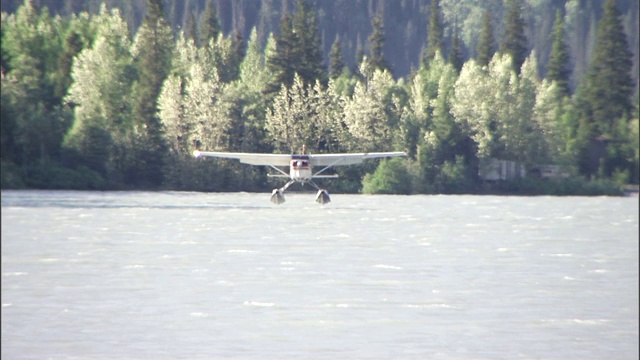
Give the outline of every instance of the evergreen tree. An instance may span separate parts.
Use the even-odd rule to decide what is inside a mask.
[[[140,164],[129,172],[127,181],[137,185],[157,187],[162,183],[163,154],[166,149],[162,127],[158,114],[157,104],[163,83],[171,68],[171,59],[173,48],[173,40],[170,28],[164,17],[164,11],[161,0],[147,0],[148,13],[145,17],[142,25],[137,34],[133,48],[134,65],[138,73],[138,81],[134,85],[132,94],[133,106],[132,118],[137,129],[139,157]]]
[[[528,166],[538,164],[544,159],[543,153],[546,149],[544,143],[543,132],[540,128],[535,120],[534,111],[537,91],[540,84],[540,80],[538,74],[538,67],[535,52],[531,52],[530,56],[524,62],[514,90],[515,98],[512,115],[507,117],[503,120],[504,126],[504,134],[501,140],[505,145],[506,151],[518,162],[524,163]]]
[[[629,112],[632,108],[631,97],[633,90],[633,83],[630,76],[632,64],[629,48],[615,0],[607,0],[604,4],[604,14],[598,25],[598,30],[594,54],[587,74],[584,80],[584,84],[587,88],[589,102],[592,108],[590,112],[600,134],[611,134],[614,120]]]
[[[578,133],[583,136],[582,143],[581,171],[589,176],[598,173],[605,176],[611,176],[616,169],[620,170],[630,164],[625,164],[623,156],[617,152],[621,146],[618,142],[625,136],[627,125],[618,123],[628,121],[632,107],[631,98],[633,90],[633,82],[630,76],[632,66],[631,55],[615,0],[607,0],[604,4],[604,14],[598,25],[597,35],[593,58],[576,96],[577,110],[581,119],[581,124]],[[599,147],[594,141],[606,146],[607,150],[599,155],[599,159],[587,156],[594,153],[594,148]]]
[[[66,95],[68,89],[72,82],[71,73],[73,60],[80,52],[84,46],[82,38],[77,32],[71,31],[67,36],[65,40],[65,44],[63,52],[60,57],[59,61],[58,61],[60,73],[58,83],[57,81],[55,92],[57,97],[61,99]]]
[[[97,28],[96,40],[92,47],[82,51],[73,62],[72,75],[74,81],[65,100],[68,104],[73,104],[74,114],[73,126],[66,135],[63,143],[66,162],[75,166],[85,166],[103,176],[111,186],[122,186],[122,174],[124,170],[135,166],[127,155],[132,153],[131,142],[131,132],[132,124],[130,107],[131,81],[131,50],[128,27],[116,8],[110,12],[103,3],[99,15],[92,18]]]
[[[213,39],[201,46],[199,55],[206,64],[206,71],[210,74],[215,72],[221,82],[226,83],[231,82],[237,78],[239,73],[239,67],[244,50],[244,40],[240,37],[235,37],[231,36],[225,37],[221,34],[215,39]]]
[[[326,77],[326,72],[323,63],[322,41],[321,40],[316,15],[309,5],[308,0],[296,0],[297,10],[292,20],[293,30],[297,35],[297,45],[301,58],[297,60],[296,72],[299,74],[306,84],[311,85],[318,79],[324,82]]]
[[[457,72],[459,72],[463,65],[464,61],[462,57],[462,53],[458,35],[457,31],[455,31],[453,37],[450,51],[448,57],[448,62],[453,65]]]
[[[248,40],[246,53],[240,66],[240,80],[248,89],[248,91],[259,94],[265,89],[268,75],[265,66],[265,55],[260,48],[257,31],[254,27],[251,32]]]
[[[463,183],[473,180],[473,171],[469,173],[471,167],[467,165],[475,156],[475,151],[472,140],[463,134],[462,130],[455,121],[452,110],[454,99],[455,83],[459,75],[451,63],[445,63],[443,58],[438,55],[430,62],[428,71],[422,70],[415,80],[424,82],[423,86],[430,97],[421,102],[429,104],[429,109],[426,109],[429,115],[429,121],[423,133],[423,138],[420,143],[417,157],[420,165],[420,184],[416,190],[427,193],[440,192],[451,193],[463,191]],[[414,90],[419,92],[419,88],[414,86]]]
[[[199,38],[202,45],[207,44],[211,39],[216,40],[221,31],[221,27],[216,8],[212,0],[209,0],[205,6],[205,10],[202,16],[199,31],[200,29],[200,34]]]
[[[228,56],[227,57],[227,61],[224,61],[217,66],[227,68],[224,72],[219,71],[220,77],[222,81],[227,83],[235,80],[239,78],[240,70],[240,64],[244,58],[246,45],[244,39],[239,30],[235,30],[233,38],[229,40],[231,42]]]
[[[547,74],[546,78],[551,81],[555,81],[558,85],[561,95],[568,95],[570,91],[569,84],[571,74],[569,48],[564,40],[563,19],[562,13],[559,9],[556,14],[556,19],[554,25],[554,29],[553,34],[554,40],[549,60],[547,64]]]
[[[524,19],[522,15],[521,0],[508,0],[508,7],[504,22],[505,24],[505,35],[500,47],[501,53],[510,55],[512,60],[512,66],[514,71],[518,73],[528,54],[527,41],[524,31],[525,25]]]
[[[196,41],[198,40],[197,24],[194,13],[190,10],[188,15],[184,30],[185,32],[184,34],[185,38],[190,39]]]
[[[33,169],[46,167],[59,159],[62,140],[71,123],[71,115],[68,108],[61,106],[63,97],[71,83],[70,70],[71,58],[82,49],[82,43],[71,44],[66,41],[68,36],[76,30],[77,21],[67,22],[50,16],[47,7],[38,11],[32,1],[25,1],[14,14],[2,13],[2,114],[0,121],[2,128],[2,160],[14,161],[20,168],[22,175],[28,175]],[[40,176],[39,184],[27,178],[25,184],[41,186],[47,182],[47,176]]]
[[[239,146],[239,150],[246,152],[256,151],[260,152],[271,151],[270,146],[265,146],[266,142],[264,141],[266,110],[266,100],[262,93],[266,86],[269,75],[265,63],[265,54],[261,48],[258,37],[257,31],[254,27],[249,36],[246,53],[240,67],[240,77],[236,84],[241,95],[239,100],[237,100],[242,119],[241,123],[242,135],[239,140],[243,143]],[[273,39],[272,38],[266,45],[267,50],[271,45]]]
[[[495,43],[493,31],[493,27],[490,13],[488,10],[484,12],[483,24],[477,47],[477,61],[480,66],[487,66],[491,60],[495,52]]]
[[[365,57],[366,56],[364,50],[360,47],[358,47],[358,48],[355,55],[355,66],[357,67],[361,64]]]
[[[427,48],[423,55],[422,62],[424,64],[428,64],[434,57],[437,51],[444,56],[443,47],[443,41],[444,35],[443,26],[441,18],[442,18],[440,11],[440,0],[432,0],[431,2],[429,22],[429,28],[427,36]]]
[[[360,47],[359,46],[355,54],[355,62],[351,70],[352,73],[359,77],[363,76],[364,75],[360,73],[360,65],[362,64],[366,57],[364,50]]]
[[[374,69],[386,70],[391,71],[390,66],[384,57],[383,50],[386,41],[382,14],[379,13],[373,18],[372,23],[373,31],[368,40],[369,42],[370,52],[369,65]]]
[[[266,91],[272,94],[278,91],[281,85],[288,87],[292,85],[295,74],[299,75],[304,83],[309,85],[318,80],[325,81],[326,75],[323,64],[321,44],[316,17],[306,0],[297,0],[297,11],[292,18],[288,13],[284,15],[280,24],[280,33],[277,35],[275,53],[268,57],[268,68],[275,76]]]
[[[293,30],[291,17],[286,13],[282,18],[280,24],[280,31],[276,38],[276,43],[275,50],[267,59],[267,65],[269,70],[274,76],[266,88],[266,93],[271,94],[278,92],[281,86],[290,87],[293,82],[293,79],[296,72],[296,63],[301,57],[298,45],[298,38],[296,34]]]
[[[239,63],[243,60],[245,55],[246,47],[245,41],[239,29],[234,32],[233,45],[233,51],[237,62]]]
[[[330,55],[329,54],[330,62],[330,78],[334,79],[338,78],[341,74],[345,65],[342,53],[339,36],[337,36],[331,48]]]

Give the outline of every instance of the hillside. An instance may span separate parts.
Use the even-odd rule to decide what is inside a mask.
[[[327,61],[331,46],[338,35],[341,40],[345,62],[354,67],[358,51],[369,52],[367,40],[372,31],[371,24],[373,18],[379,10],[383,13],[386,41],[384,51],[396,77],[405,77],[419,66],[420,56],[426,45],[431,0],[314,0],[312,5],[318,17],[323,52]],[[567,0],[553,1],[525,0],[523,8],[528,49],[536,54],[542,76],[552,47],[551,33],[556,11],[561,10],[565,17],[567,43],[571,50],[572,70],[571,85],[574,89],[584,73],[591,58],[595,41],[597,21],[601,18],[603,0]],[[483,12],[487,9],[491,15],[497,41],[504,37],[504,18],[506,6],[503,0],[440,0],[443,19],[445,49],[450,50],[453,34],[457,31],[462,41],[462,53],[465,60],[476,57]],[[260,41],[264,45],[269,33],[277,33],[280,19],[283,13],[295,11],[295,0],[211,0],[216,7],[222,29],[225,34],[231,34],[238,29],[246,40],[253,26],[257,28]],[[32,0],[36,7],[47,6],[53,14],[64,16],[85,11],[96,14],[103,2],[110,8],[116,7],[121,10],[133,34],[140,25],[146,10],[146,0]],[[633,57],[633,81],[638,85],[639,61],[639,2],[635,0],[618,0],[617,3]],[[208,0],[162,0],[174,33],[188,27],[189,15],[193,14],[196,20],[201,18]],[[2,0],[2,12],[14,12],[24,0]]]

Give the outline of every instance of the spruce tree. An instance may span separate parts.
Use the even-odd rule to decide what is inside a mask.
[[[622,24],[615,0],[607,0],[604,5],[604,14],[598,25],[597,35],[593,58],[583,82],[587,90],[589,103],[591,108],[592,119],[600,134],[611,134],[614,120],[629,112],[632,107],[631,100],[633,89],[633,82],[631,78],[632,58]]]
[[[186,39],[191,39],[197,42],[198,41],[197,24],[196,22],[194,13],[190,10],[189,13],[185,26],[185,33],[184,35]]]
[[[571,73],[569,48],[564,40],[563,19],[562,13],[559,9],[556,14],[556,19],[554,25],[553,36],[554,40],[549,60],[547,64],[547,79],[556,82],[562,95],[568,95],[570,92],[569,84]]]
[[[323,64],[323,56],[317,21],[315,14],[311,9],[306,0],[297,0],[297,12],[292,16],[285,14],[280,23],[280,31],[276,38],[276,46],[275,51],[267,60],[268,69],[276,76],[267,87],[266,92],[272,94],[279,91],[281,84],[289,88],[293,83],[294,75],[298,74],[306,85],[312,84],[317,80],[325,81],[326,73]]]
[[[297,41],[296,46],[301,57],[297,60],[296,71],[302,78],[305,84],[312,84],[317,80],[325,81],[326,73],[323,63],[322,43],[319,33],[319,29],[316,15],[309,5],[307,0],[296,0],[297,12],[295,13],[292,21],[294,34],[297,34]]]
[[[73,60],[83,49],[84,45],[81,36],[75,31],[71,31],[65,39],[63,51],[58,61],[58,66],[60,70],[60,76],[55,86],[55,95],[61,100],[67,93],[67,91],[73,81],[71,74]]]
[[[426,65],[432,60],[437,52],[444,56],[443,49],[443,26],[440,11],[440,0],[432,0],[430,9],[429,26],[426,51],[423,54],[422,63]]]
[[[74,118],[73,125],[63,140],[63,146],[65,161],[75,165],[84,165],[101,174],[110,185],[121,185],[124,168],[132,167],[131,163],[138,160],[129,140],[132,126],[132,115],[130,109],[132,76],[130,34],[129,28],[118,12],[109,12],[103,3],[99,15],[92,17],[96,25],[96,39],[92,46],[80,52],[73,62],[72,71],[73,82],[64,101],[74,106]]]
[[[269,70],[274,76],[267,86],[265,93],[272,94],[278,92],[281,85],[288,87],[292,85],[295,72],[296,72],[296,64],[300,58],[297,35],[293,30],[291,17],[285,13],[280,22],[280,30],[275,39],[276,43],[275,51],[267,58],[267,66]]]
[[[631,76],[632,58],[615,0],[608,0],[603,5],[604,11],[602,19],[598,23],[597,35],[593,58],[576,94],[576,106],[580,119],[580,126],[578,130],[582,146],[580,169],[585,175],[593,175],[597,173],[606,176],[612,175],[617,170],[631,169],[630,165],[621,153],[622,142],[625,135],[620,129],[627,127],[620,122],[628,122],[630,112],[632,108],[631,97],[633,90],[633,82]],[[599,154],[597,160],[593,156],[599,146],[594,141],[607,146],[606,151]]]
[[[341,74],[345,65],[342,53],[342,48],[341,48],[339,36],[337,36],[333,44],[329,55],[330,61],[330,74],[329,76],[332,80],[338,78]]]
[[[388,62],[384,59],[383,50],[386,40],[384,30],[383,18],[381,13],[379,13],[373,18],[372,23],[373,31],[368,39],[370,48],[370,55],[369,62],[373,69],[387,70],[392,71]]]
[[[203,45],[209,42],[210,39],[216,40],[218,36],[221,31],[221,27],[218,16],[216,8],[212,2],[212,0],[207,2],[204,13],[202,14],[202,18],[200,26],[200,41]]]
[[[491,60],[495,52],[495,41],[493,31],[493,27],[490,13],[488,10],[484,12],[483,25],[476,50],[477,50],[477,61],[480,66],[487,66]]]
[[[147,0],[148,13],[144,18],[142,26],[137,32],[133,50],[134,54],[134,65],[138,73],[138,81],[133,85],[132,98],[132,115],[137,132],[138,140],[137,149],[140,163],[128,173],[128,181],[135,185],[156,187],[162,184],[163,155],[166,148],[162,126],[158,114],[157,102],[163,83],[171,68],[171,60],[173,48],[173,40],[170,27],[166,20],[161,0]]]
[[[245,54],[245,50],[246,46],[245,41],[241,34],[240,30],[236,30],[234,33],[233,39],[231,40],[232,44],[232,55],[229,57],[231,61],[229,65],[229,77],[226,82],[230,82],[238,79],[240,75],[240,65],[244,58]]]
[[[522,14],[521,3],[522,0],[508,0],[508,9],[505,18],[505,35],[500,47],[501,53],[510,55],[512,60],[512,65],[515,72],[519,73],[522,65],[527,57],[527,40],[524,32],[525,24]]]
[[[365,53],[363,49],[359,47],[358,48],[356,51],[355,58],[354,70],[353,71],[354,73],[358,73],[358,68],[360,64],[361,64],[365,57]]]
[[[462,57],[462,53],[457,31],[455,31],[454,35],[452,40],[451,49],[448,56],[448,62],[459,72],[462,67],[464,62]]]

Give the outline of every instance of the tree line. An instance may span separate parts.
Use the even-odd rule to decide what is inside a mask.
[[[632,56],[615,0],[604,2],[591,62],[575,91],[570,86],[572,71],[563,13],[557,13],[548,63],[541,65],[534,51],[529,53],[521,0],[510,0],[503,20],[504,36],[497,37],[492,17],[485,13],[474,59],[464,60],[456,33],[447,52],[443,39],[443,7],[438,0],[432,0],[426,44],[417,69],[405,78],[393,76],[393,65],[385,56],[386,29],[382,12],[372,19],[367,49],[358,55],[357,66],[346,66],[341,40],[335,38],[325,67],[317,13],[307,0],[295,0],[295,6],[281,17],[277,30],[262,41],[255,27],[245,40],[239,32],[224,34],[215,7],[209,2],[201,21],[177,33],[166,19],[166,11],[161,0],[148,0],[143,21],[133,35],[120,10],[103,5],[97,14],[82,12],[65,17],[54,16],[27,0],[13,14],[2,13],[2,187],[101,189],[259,190],[268,185],[264,169],[248,167],[226,160],[198,161],[191,156],[194,149],[251,152],[296,152],[303,144],[312,152],[407,150],[411,159],[377,162],[337,170],[344,179],[331,187],[353,192],[436,193],[481,192],[478,169],[482,159],[497,158],[527,165],[558,164],[580,181],[571,185],[588,192],[587,180],[638,183],[638,102],[632,76]]]
[[[370,50],[367,38],[372,31],[372,21],[379,13],[386,25],[384,50],[387,61],[392,65],[392,74],[396,77],[406,77],[418,67],[427,45],[427,35],[440,38],[445,48],[445,59],[453,48],[458,47],[464,60],[478,57],[477,47],[481,37],[480,30],[486,15],[490,18],[496,38],[501,39],[507,32],[504,19],[508,8],[504,0],[439,0],[440,25],[433,33],[431,17],[435,14],[432,0],[347,0],[311,0],[310,5],[314,8],[319,26],[322,52],[327,60],[333,41],[339,37],[346,65],[353,69],[357,68],[360,55]],[[570,87],[575,90],[585,72],[592,55],[596,36],[597,20],[601,18],[603,0],[566,0],[554,1],[522,0],[522,13],[528,50],[535,50],[540,73],[544,77],[552,46],[551,37],[556,11],[562,11],[565,27],[565,35],[571,59]],[[200,27],[212,9],[219,17],[217,30],[226,34],[240,33],[247,38],[254,26],[263,47],[270,33],[278,33],[281,16],[295,10],[295,0],[163,0],[167,20],[176,38],[181,30],[189,36],[199,37]],[[47,7],[51,15],[66,17],[85,11],[91,14],[97,14],[103,1],[109,9],[118,8],[132,33],[137,32],[147,11],[146,0],[31,0],[36,7]],[[637,85],[640,41],[638,27],[640,12],[637,0],[617,0],[617,7],[621,13],[621,20],[633,54],[633,78]],[[13,14],[25,0],[2,0],[2,10]],[[459,43],[454,47],[454,39]]]

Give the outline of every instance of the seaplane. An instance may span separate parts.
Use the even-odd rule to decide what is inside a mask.
[[[235,159],[245,164],[260,166],[268,166],[277,171],[277,174],[268,174],[269,177],[289,178],[288,182],[282,187],[273,189],[271,196],[271,202],[278,205],[285,202],[284,192],[293,184],[298,182],[303,185],[308,184],[317,190],[315,201],[323,206],[331,201],[328,191],[318,186],[313,180],[324,178],[338,178],[338,174],[322,174],[331,167],[358,164],[368,159],[396,157],[403,157],[408,155],[404,152],[381,152],[359,153],[309,154],[307,154],[305,145],[301,153],[297,154],[238,153],[234,152],[211,152],[195,150],[193,154],[196,158],[209,157]],[[289,174],[279,168],[289,166]],[[319,171],[313,173],[313,167],[322,167]]]

